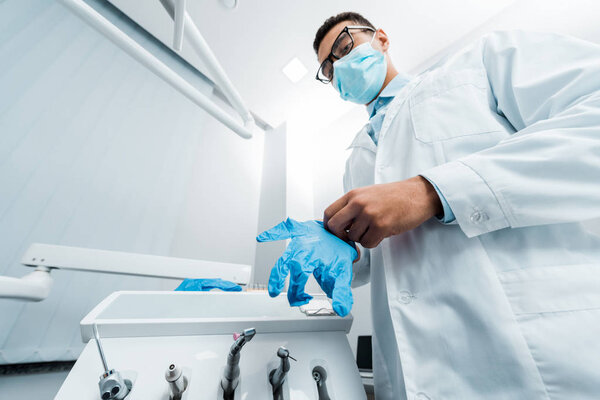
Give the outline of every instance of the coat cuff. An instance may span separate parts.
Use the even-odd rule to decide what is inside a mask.
[[[458,161],[453,161],[427,170],[420,174],[439,188],[452,210],[458,224],[467,237],[472,237],[511,226],[496,195],[484,179],[468,166]]]
[[[370,250],[363,247],[360,244],[356,243],[354,244],[359,248],[361,253],[361,257],[359,261],[353,263],[352,268],[353,276],[352,280],[351,287],[354,288],[367,284],[370,280]]]
[[[449,224],[454,223],[456,219],[454,214],[444,195],[436,184],[430,180],[428,180],[435,190],[439,198],[443,208],[443,214],[440,216],[435,216],[439,221],[444,224]],[[427,179],[426,177],[423,178]]]

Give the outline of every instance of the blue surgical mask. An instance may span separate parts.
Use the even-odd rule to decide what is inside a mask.
[[[342,99],[361,104],[366,104],[373,100],[377,95],[382,87],[387,73],[387,64],[383,53],[373,48],[370,42],[359,45],[350,52],[350,53],[333,63],[334,71],[333,82]]]

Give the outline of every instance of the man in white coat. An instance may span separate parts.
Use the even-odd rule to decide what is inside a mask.
[[[600,238],[585,230],[580,221],[600,217],[600,46],[560,35],[514,32],[492,33],[412,79],[396,71],[388,55],[390,41],[384,32],[356,13],[345,13],[329,18],[317,32],[314,44],[320,66],[317,79],[333,85],[343,99],[367,105],[369,120],[354,139],[344,179],[346,194],[325,210],[324,225],[340,238],[360,243],[360,258],[354,265],[353,286],[371,281],[376,399],[600,399]]]

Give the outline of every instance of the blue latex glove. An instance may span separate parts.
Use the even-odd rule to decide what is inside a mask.
[[[287,296],[291,306],[299,306],[307,303],[313,298],[303,290],[311,272],[327,296],[333,300],[332,304],[335,312],[342,317],[347,315],[351,309],[353,302],[351,290],[352,270],[352,264],[358,255],[354,246],[345,242],[326,230],[321,221],[313,221],[299,222],[289,218],[283,222],[257,236],[257,242],[275,241],[291,238],[291,242],[282,256],[271,270],[268,286],[270,296],[275,297],[280,294],[285,284],[286,277],[290,273],[290,280]]]
[[[174,291],[209,291],[216,288],[224,291],[228,291],[237,292],[242,291],[242,287],[232,282],[223,280],[219,278],[214,279],[185,279]]]

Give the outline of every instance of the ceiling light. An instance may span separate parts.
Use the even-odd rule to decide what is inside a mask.
[[[297,57],[295,57],[284,67],[283,67],[282,71],[286,76],[292,83],[296,83],[302,79],[306,75],[308,71],[307,69]]]

